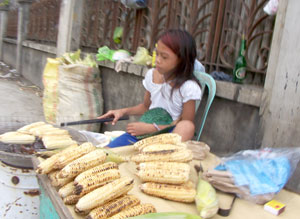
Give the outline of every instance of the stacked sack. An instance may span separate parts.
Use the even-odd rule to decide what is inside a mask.
[[[132,195],[127,194],[133,188],[134,180],[128,177],[122,177],[118,168],[118,163],[125,161],[122,157],[106,149],[98,149],[88,141],[79,146],[71,146],[52,156],[40,163],[37,169],[37,173],[42,174],[47,174],[53,186],[57,187],[59,195],[61,196],[65,204],[75,205],[75,212],[81,214],[87,215],[87,218],[125,218],[149,213],[156,212],[155,207],[151,204],[141,204],[139,199]]]
[[[169,133],[167,134],[161,134],[141,140],[134,144],[134,149],[139,151],[139,153],[131,157],[131,161],[132,161],[138,164],[138,170],[137,174],[143,183],[140,186],[141,191],[149,195],[180,202],[190,203],[195,201],[196,192],[194,183],[190,182],[190,167],[189,162],[194,158],[191,150],[187,149],[186,144],[182,143],[180,135],[173,133]]]

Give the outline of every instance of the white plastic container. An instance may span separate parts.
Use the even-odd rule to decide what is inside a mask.
[[[31,169],[25,169],[12,167],[0,162],[0,192],[1,196],[0,201],[0,218],[17,219],[25,219],[23,218],[32,219],[39,219],[39,187],[35,172]]]

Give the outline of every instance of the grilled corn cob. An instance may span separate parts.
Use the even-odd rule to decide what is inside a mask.
[[[169,133],[165,134],[162,134],[146,138],[135,143],[133,146],[135,150],[141,150],[145,147],[149,145],[158,144],[158,143],[163,144],[177,144],[181,143],[181,136],[175,133]]]
[[[147,145],[149,146],[144,147],[139,151],[144,152],[152,152],[159,151],[174,150],[178,150],[186,148],[186,145],[183,143],[177,145],[173,144],[164,144],[158,143],[160,144]]]
[[[80,213],[88,212],[92,209],[103,204],[123,195],[133,188],[134,180],[128,177],[122,177],[122,178],[114,180],[114,181],[94,190],[80,198],[75,207],[75,212]]]
[[[55,170],[51,171],[49,174],[48,172],[48,177],[50,181],[54,180],[59,171],[60,170]]]
[[[67,184],[72,181],[73,181],[74,177],[66,178],[60,178],[58,177],[60,170],[56,170],[51,172],[48,174],[48,176],[51,182],[51,185],[55,187],[61,187]]]
[[[67,147],[76,143],[76,141],[72,140],[70,136],[68,135],[59,135],[55,136],[44,136],[42,139],[43,143],[45,147],[45,148],[50,149],[64,148]]]
[[[90,143],[91,142],[86,142],[77,147],[76,147],[69,151],[68,155],[64,153],[62,156],[59,156],[54,166],[55,169],[61,169],[74,160],[96,149],[97,148]]]
[[[40,174],[46,174],[50,172],[55,169],[54,166],[54,165],[57,161],[59,158],[60,157],[65,155],[63,154],[68,154],[73,151],[73,149],[78,147],[77,144],[74,144],[61,151],[62,152],[57,153],[43,161],[39,164],[37,169],[36,172]]]
[[[18,132],[27,133],[29,134],[30,132],[28,131],[32,128],[40,126],[47,124],[46,123],[42,121],[38,122],[37,122],[26,125],[22,127],[17,130]]]
[[[94,175],[99,173],[105,171],[112,169],[118,169],[118,165],[116,163],[112,162],[109,162],[96,166],[81,173],[74,179],[74,183],[75,185],[79,183],[81,181],[87,178],[89,178]]]
[[[37,129],[32,132],[32,134],[38,137],[42,137],[43,134],[47,132],[56,130],[59,129],[52,126],[48,126],[48,129],[47,127],[42,129]]]
[[[47,136],[47,135],[43,137],[42,136],[42,140],[48,142],[46,141],[59,140],[71,139],[71,136],[69,135],[51,135]]]
[[[185,183],[189,180],[189,176],[190,170],[188,163],[185,169],[177,169],[173,168],[167,169],[157,169],[151,168],[143,169],[139,170],[137,174],[142,181],[147,182],[156,182],[160,183],[177,184],[181,184]]]
[[[138,170],[156,169],[162,169],[182,171],[190,171],[190,165],[186,163],[176,162],[170,162],[158,161],[154,161],[152,162],[148,162],[140,163],[138,166]]]
[[[68,196],[64,198],[63,197],[63,202],[67,205],[72,205],[76,204],[81,197],[82,196],[77,195],[73,195],[73,194]]]
[[[94,150],[84,155],[68,164],[61,170],[59,176],[60,178],[69,177],[74,177],[81,173],[82,172],[89,169],[101,164],[105,161],[106,157],[106,154],[101,150]]]
[[[150,213],[155,213],[156,211],[155,207],[151,204],[145,203],[147,204],[143,204],[137,205],[129,209],[124,210],[117,214],[112,216],[111,219],[122,219],[130,217],[139,216],[137,215],[142,215]]]
[[[88,214],[87,219],[101,219],[108,218],[126,209],[132,208],[132,207],[137,205],[140,204],[140,200],[135,196],[131,195],[126,195],[111,201],[101,206],[94,209]]]
[[[55,135],[53,136],[60,135],[69,135],[69,134],[68,130],[56,128],[54,129],[48,130],[42,133],[41,135],[42,137],[46,136],[50,136],[48,135],[52,136]]]
[[[145,193],[150,195],[159,197],[170,200],[181,202],[185,202],[187,203],[194,202],[195,198],[196,192],[195,188],[189,183],[181,185],[175,185],[158,183],[148,182],[140,185],[140,187],[141,191]]]
[[[36,135],[36,133],[41,131],[44,130],[52,128],[54,128],[53,125],[49,124],[45,124],[43,125],[42,125],[31,128],[28,130],[30,134]]]
[[[192,160],[193,156],[192,151],[191,151],[188,149],[184,149],[176,151],[172,150],[164,151],[141,153],[134,155],[131,157],[131,161],[138,163],[142,162],[159,161],[179,162],[188,162]]]
[[[35,136],[28,134],[17,132],[7,132],[1,135],[0,136],[0,141],[4,143],[11,144],[31,144],[35,142]]]
[[[53,126],[53,128],[38,130],[34,133],[34,135],[40,137],[38,138],[43,138],[41,137],[51,135],[54,136],[65,135],[70,136],[68,131],[66,130],[61,129],[57,128],[54,128]]]
[[[74,190],[75,190],[75,186],[73,182],[74,181],[72,181],[68,183],[59,189],[58,192],[61,197],[64,198],[72,194],[73,194]]]
[[[95,175],[90,175],[90,177],[86,178],[78,183],[75,187],[75,191],[74,194],[79,195],[86,194],[91,191],[116,179],[120,178],[120,173],[118,169],[111,169],[109,170],[94,174]]]

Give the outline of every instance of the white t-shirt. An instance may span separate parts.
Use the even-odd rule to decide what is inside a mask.
[[[179,89],[174,89],[172,96],[172,99],[170,99],[172,87],[168,83],[158,84],[153,83],[153,69],[149,69],[143,81],[143,84],[146,90],[150,92],[151,96],[151,104],[149,109],[157,108],[159,107],[164,109],[168,111],[174,120],[177,120],[181,116],[183,108],[184,103],[190,100],[201,100],[201,90],[199,85],[195,81],[191,80],[186,81]]]

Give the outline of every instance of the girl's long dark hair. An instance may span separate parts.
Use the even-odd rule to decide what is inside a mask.
[[[180,88],[183,83],[188,80],[194,80],[198,82],[193,73],[195,60],[197,55],[196,44],[194,39],[187,31],[178,29],[171,29],[164,32],[158,39],[169,48],[176,54],[179,59],[178,65],[173,69],[171,71],[168,75],[169,79],[175,77],[173,81],[174,85],[172,88],[171,95],[174,89]]]

